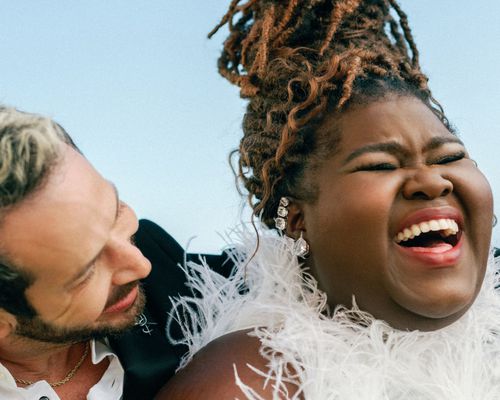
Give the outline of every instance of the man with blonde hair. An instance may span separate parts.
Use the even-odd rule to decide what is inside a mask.
[[[182,350],[172,351],[166,340],[163,327],[168,309],[168,295],[182,292],[182,272],[175,267],[183,258],[183,250],[160,228],[148,221],[141,222],[141,230],[133,210],[120,199],[116,187],[98,173],[79,151],[63,128],[50,119],[9,108],[0,108],[0,398],[12,400],[38,399],[42,400],[67,399],[115,400],[123,398],[150,399],[157,388],[172,374]],[[151,260],[158,265],[151,277],[141,283],[151,272]],[[146,258],[133,241],[135,236],[145,250]],[[148,308],[144,310],[145,298],[144,291],[148,292]],[[115,335],[128,330],[120,339]]]

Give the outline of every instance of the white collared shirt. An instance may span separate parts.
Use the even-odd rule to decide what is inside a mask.
[[[87,400],[121,400],[123,389],[124,371],[117,357],[106,344],[101,342],[91,341],[91,355],[93,364],[97,364],[102,361],[105,357],[109,357],[110,361],[109,365],[99,382],[94,385],[90,390],[87,396]],[[0,399],[17,400],[61,400],[53,388],[44,380],[36,382],[33,384],[23,388],[17,386],[13,377],[7,369],[0,362]]]

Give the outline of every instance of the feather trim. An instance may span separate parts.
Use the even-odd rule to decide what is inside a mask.
[[[255,236],[248,232],[238,232],[239,240],[230,256],[237,267],[231,277],[225,278],[210,269],[202,258],[200,264],[189,262],[184,268],[189,286],[197,296],[172,299],[174,309],[168,324],[181,323],[183,339],[168,338],[174,343],[187,345],[189,350],[183,359],[180,368],[184,367],[201,348],[222,335],[239,330],[254,328],[252,334],[262,342],[261,355],[269,361],[267,371],[254,370],[272,383],[275,390],[273,399],[295,399],[301,397],[312,400],[335,399],[356,399],[489,400],[498,399],[500,395],[500,297],[495,289],[498,285],[497,271],[499,267],[491,254],[483,286],[474,304],[459,320],[447,327],[433,332],[401,331],[393,329],[386,323],[357,308],[338,307],[333,313],[328,313],[326,295],[318,289],[316,280],[302,268],[297,260],[289,251],[290,241],[264,229],[261,233],[257,252]],[[248,400],[261,400],[256,392],[242,382],[235,370],[235,380]],[[294,382],[300,389],[292,398],[286,392],[285,380]]]

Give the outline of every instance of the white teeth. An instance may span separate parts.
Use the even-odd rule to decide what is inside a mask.
[[[421,231],[424,233],[426,233],[430,231],[431,229],[428,223],[427,222],[423,222],[419,224],[420,226]]]
[[[429,224],[431,231],[437,231],[441,229],[439,225],[438,221],[434,220],[430,220],[432,221],[429,221]]]
[[[443,230],[448,229],[448,224],[444,219],[443,221],[442,219],[437,221],[440,229]]]
[[[421,232],[420,228],[416,225],[412,225],[411,228],[410,228],[414,237],[419,235]]]
[[[454,220],[450,219],[440,219],[436,220],[431,220],[415,224],[405,229],[397,234],[395,238],[396,243],[399,243],[403,241],[406,241],[420,235],[422,233],[426,233],[430,231],[443,231],[442,234],[445,237],[457,234],[459,230],[458,224]]]

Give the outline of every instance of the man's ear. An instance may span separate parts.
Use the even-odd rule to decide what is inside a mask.
[[[17,320],[14,315],[0,308],[0,339],[3,339],[7,337],[12,334],[15,330],[17,324]]]
[[[295,239],[299,238],[301,232],[306,232],[305,226],[304,213],[303,206],[298,202],[292,199],[288,206],[287,225],[286,232],[287,236]]]

